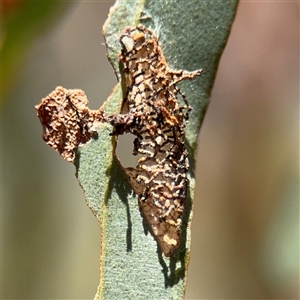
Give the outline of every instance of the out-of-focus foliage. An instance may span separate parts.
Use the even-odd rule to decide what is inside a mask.
[[[62,15],[71,2],[65,1],[7,1],[1,1],[1,54],[1,71],[2,73],[0,87],[0,95],[5,96],[6,92],[10,90],[16,81],[18,73],[17,72],[20,67],[22,62],[26,56],[24,54],[37,35],[42,33],[51,23],[53,20],[57,20],[58,15]]]

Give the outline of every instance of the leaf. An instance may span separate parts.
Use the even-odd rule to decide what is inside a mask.
[[[190,238],[191,234],[190,230],[195,184],[195,157],[198,134],[209,100],[220,57],[225,46],[236,11],[238,1],[209,1],[191,0],[187,1],[147,0],[134,2],[123,0],[115,4],[104,27],[104,32],[108,49],[108,56],[119,79],[121,79],[118,56],[120,50],[119,37],[124,28],[135,26],[141,23],[156,32],[170,68],[191,71],[202,68],[204,73],[195,80],[181,83],[180,87],[193,109],[186,131],[186,143],[189,153],[190,166],[189,177],[190,182],[188,202],[185,219],[187,225],[180,248],[171,258],[164,258],[139,210],[137,198],[133,193],[124,171],[115,155],[116,140],[108,134],[112,132],[112,127],[104,122],[97,129],[99,137],[79,148],[76,162],[78,179],[84,191],[87,203],[99,220],[101,232],[100,282],[95,299],[183,299],[185,289],[187,268],[189,260]],[[106,113],[119,113],[123,94],[119,83],[103,107]]]

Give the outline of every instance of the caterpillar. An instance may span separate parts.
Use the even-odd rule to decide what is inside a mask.
[[[181,230],[186,202],[188,187],[188,180],[187,175],[189,167],[188,152],[185,146],[185,128],[191,109],[186,98],[177,87],[177,83],[185,79],[191,79],[202,74],[202,69],[191,72],[170,69],[167,64],[157,37],[152,31],[141,24],[136,27],[128,28],[120,35],[121,52],[118,57],[123,67],[123,78],[126,92],[122,105],[121,113],[112,117],[110,122],[114,127],[113,135],[120,135],[126,133],[135,135],[133,155],[141,155],[135,168],[125,168],[126,173],[135,192],[138,196],[138,200],[141,211],[149,225],[162,251],[166,257],[170,257],[179,246],[181,238]],[[180,105],[178,98],[179,94],[183,99],[185,105]]]

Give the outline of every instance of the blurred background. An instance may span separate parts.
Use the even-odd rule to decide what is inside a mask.
[[[186,299],[299,299],[299,2],[255,2],[241,1],[229,40],[221,60],[209,107],[199,137],[196,196],[192,233],[192,250]],[[83,194],[74,175],[75,167],[65,161],[41,140],[42,129],[33,107],[57,86],[84,89],[90,101],[90,108],[96,109],[106,100],[117,81],[108,61],[101,31],[109,10],[115,1],[89,2],[74,3],[45,2],[50,8],[38,14],[40,19],[27,12],[23,31],[15,24],[11,30],[19,39],[12,40],[2,29],[1,43],[10,43],[2,57],[1,165],[2,239],[2,299],[93,299],[99,280],[100,230],[96,220],[84,202]],[[26,9],[27,2],[2,2],[2,15],[5,21],[12,20]]]

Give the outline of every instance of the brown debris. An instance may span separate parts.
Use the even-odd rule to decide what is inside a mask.
[[[129,132],[135,135],[133,155],[141,154],[142,156],[138,161],[136,168],[127,168],[126,171],[133,188],[138,195],[140,208],[151,228],[165,256],[171,256],[180,245],[181,235],[181,229],[186,201],[188,184],[187,174],[189,167],[188,154],[185,144],[185,136],[184,129],[191,109],[185,97],[175,85],[180,81],[186,79],[191,79],[201,74],[202,70],[191,72],[180,70],[176,71],[169,69],[157,38],[153,32],[141,25],[134,28],[127,28],[120,37],[122,48],[120,60],[124,65],[124,74],[126,86],[126,96],[123,103],[121,114],[109,117],[114,129],[114,136]],[[185,105],[179,106],[178,94],[182,96]]]
[[[92,111],[87,107],[88,103],[88,99],[83,91],[78,89],[70,90],[58,86],[55,90],[42,100],[40,104],[36,106],[37,114],[43,127],[43,138],[47,144],[55,150],[58,151],[63,158],[68,161],[73,162],[75,157],[75,152],[79,145],[88,142],[96,132],[92,130],[95,121],[100,120],[103,116],[103,111]]]

